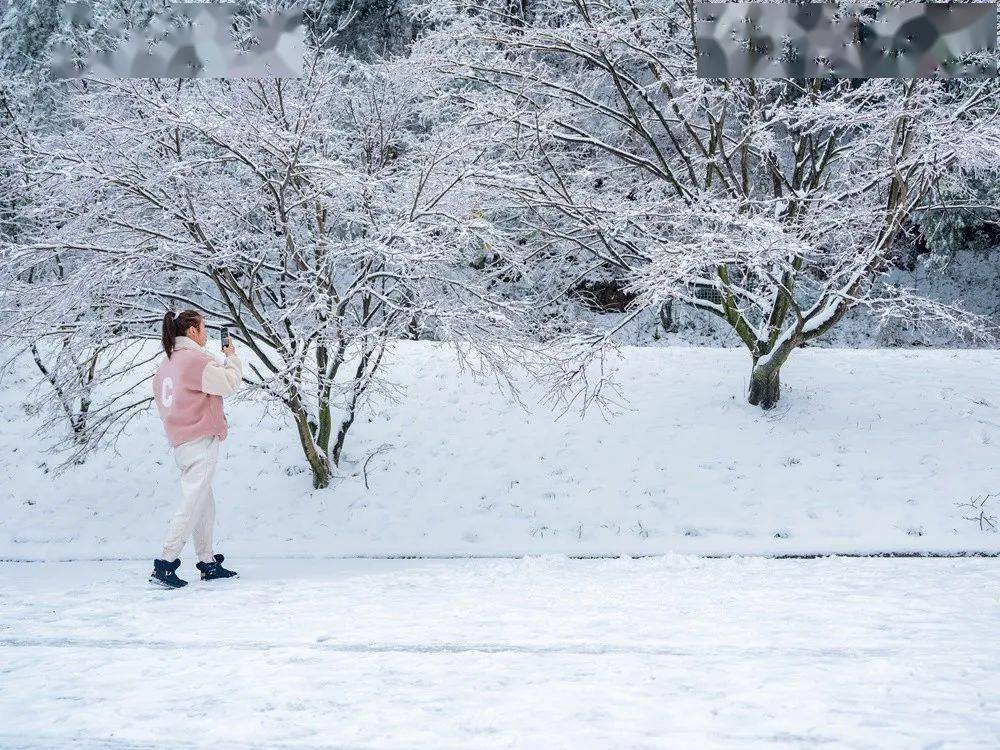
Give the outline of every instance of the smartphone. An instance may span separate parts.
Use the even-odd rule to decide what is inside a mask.
[[[230,345],[231,342],[228,327],[222,326],[220,330],[221,338],[221,343],[223,349]]]

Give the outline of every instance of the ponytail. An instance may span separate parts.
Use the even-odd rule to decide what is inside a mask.
[[[161,340],[164,351],[169,359],[175,349],[177,336],[185,336],[189,328],[193,327],[197,328],[201,323],[202,317],[199,312],[192,310],[185,310],[176,315],[171,311],[166,311],[162,323]]]
[[[174,317],[173,311],[167,311],[164,316],[162,323],[161,341],[164,351],[169,359],[174,348],[176,336]]]

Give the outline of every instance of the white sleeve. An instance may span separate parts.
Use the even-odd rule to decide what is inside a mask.
[[[242,379],[242,364],[236,355],[228,355],[223,365],[213,360],[208,362],[203,372],[201,390],[205,393],[224,397],[233,394],[240,386]]]

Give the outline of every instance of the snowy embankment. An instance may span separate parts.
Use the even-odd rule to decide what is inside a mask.
[[[802,350],[783,370],[784,392],[780,408],[765,414],[744,403],[748,358],[738,350],[682,348],[624,350],[617,377],[627,407],[615,416],[558,414],[539,402],[541,390],[527,385],[522,396],[527,409],[512,405],[494,387],[458,373],[446,346],[413,342],[398,344],[387,367],[390,380],[406,389],[399,403],[372,403],[351,432],[343,475],[327,490],[313,491],[291,425],[253,403],[229,403],[231,437],[224,445],[216,488],[218,507],[217,548],[232,559],[272,556],[511,555],[546,553],[585,555],[655,554],[671,551],[709,554],[999,551],[1000,535],[982,531],[960,504],[1000,490],[1000,351]],[[138,419],[118,446],[57,477],[27,409],[29,365],[0,383],[0,559],[150,558],[157,552],[178,495],[177,473],[153,411]]]

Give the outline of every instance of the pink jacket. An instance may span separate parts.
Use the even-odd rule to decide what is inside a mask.
[[[214,436],[225,439],[227,435],[227,423],[223,408],[222,397],[232,394],[239,386],[242,376],[242,364],[235,355],[227,356],[225,364],[221,364],[211,355],[190,339],[184,336],[176,338],[176,347],[169,358],[164,358],[152,380],[154,398],[170,444],[174,447],[203,437]]]

